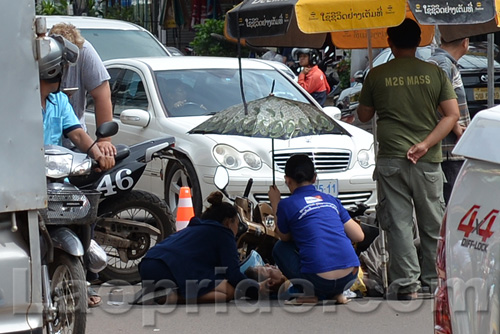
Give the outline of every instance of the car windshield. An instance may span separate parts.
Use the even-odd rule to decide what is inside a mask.
[[[207,115],[212,115],[233,105],[242,103],[239,75],[238,69],[198,69],[200,70],[159,71],[155,72],[158,87],[162,101],[167,110],[167,114],[172,117],[177,117]],[[273,70],[243,70],[243,83],[245,99],[248,102],[267,96],[272,93],[276,96],[307,103],[311,103],[301,91],[278,71]],[[183,108],[177,108],[178,104],[183,104]]]
[[[154,37],[144,31],[138,30],[120,30],[98,29],[80,29],[82,36],[90,42],[94,47],[103,61],[110,59],[123,58],[140,57],[170,56]]]

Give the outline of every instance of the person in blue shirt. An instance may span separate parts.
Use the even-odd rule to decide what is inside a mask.
[[[307,155],[297,154],[290,157],[285,166],[285,182],[292,195],[287,198],[281,199],[281,193],[275,185],[271,186],[268,195],[273,208],[277,226],[277,232],[281,240],[276,243],[273,249],[273,256],[277,265],[286,277],[290,279],[296,292],[302,291],[296,302],[315,302],[319,299],[336,299],[337,303],[344,303],[348,301],[343,295],[343,291],[349,289],[356,280],[360,263],[351,242],[361,242],[364,238],[364,234],[359,224],[354,221],[338,199],[330,195],[315,190],[316,175],[313,162]],[[298,285],[303,288],[297,290]]]
[[[79,121],[74,112],[66,94],[60,92],[61,81],[65,67],[75,62],[78,56],[78,48],[74,45],[60,36],[55,35],[51,37],[46,37],[50,51],[43,57],[39,61],[39,70],[41,103],[44,131],[44,145],[62,145],[63,136],[68,137],[76,146],[81,151],[87,153],[98,162],[101,170],[107,170],[113,167],[115,163],[114,156],[103,154],[97,145],[93,145],[94,141],[83,129]]]
[[[223,201],[223,194],[217,191],[212,193],[206,200],[212,205],[205,210],[201,218],[193,217],[187,227],[171,235],[150,249],[140,263],[139,270],[144,288],[147,284],[168,281],[177,287],[177,291],[166,303],[173,303],[181,300],[189,303],[222,302],[228,301],[234,298],[238,289],[245,290],[246,296],[256,298],[259,292],[265,292],[267,281],[259,283],[249,279],[240,270],[240,263],[235,238],[238,230],[239,220],[236,209],[229,203]]]

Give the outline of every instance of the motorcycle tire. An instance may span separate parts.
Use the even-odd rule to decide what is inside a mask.
[[[84,268],[81,260],[62,251],[58,251],[54,256],[54,261],[49,265],[50,287],[52,301],[54,306],[57,310],[55,318],[52,322],[51,330],[47,330],[49,334],[56,333],[65,333],[84,334],[86,328],[87,298],[87,288]]]
[[[126,238],[138,242],[139,247],[127,251],[132,258],[125,262],[120,259],[117,249],[109,245],[101,245],[107,254],[108,262],[106,268],[99,272],[99,280],[103,281],[116,280],[126,281],[130,284],[135,284],[141,281],[138,266],[142,258],[150,248],[164,239],[175,231],[175,219],[166,203],[157,196],[147,192],[138,190],[134,190],[124,195],[107,200],[99,204],[98,215],[103,216],[134,220],[149,224],[160,230],[160,237],[148,235],[131,233]],[[97,223],[96,230],[99,230],[99,223]]]

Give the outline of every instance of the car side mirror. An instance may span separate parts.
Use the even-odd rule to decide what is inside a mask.
[[[329,116],[335,120],[340,120],[341,118],[341,111],[338,107],[330,106],[325,106],[327,107],[323,107],[323,111]]]
[[[141,109],[126,109],[128,110],[123,110],[120,115],[120,121],[124,124],[142,127],[146,127],[149,124],[150,120],[150,116],[149,112],[146,111]]]
[[[362,83],[363,83],[364,79],[364,71],[360,70],[359,70],[355,72],[353,77],[355,82]]]

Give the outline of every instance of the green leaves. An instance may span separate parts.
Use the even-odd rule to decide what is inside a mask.
[[[194,39],[189,45],[193,47],[195,55],[204,56],[220,56],[237,57],[238,54],[237,49],[237,43],[231,42],[224,39],[224,19],[220,20],[212,19],[207,19],[204,24],[195,25],[196,34]],[[247,48],[242,47],[241,52],[242,57],[246,57],[250,52]]]
[[[68,1],[64,0],[59,0],[56,2],[53,0],[44,0],[36,6],[36,14],[39,15],[67,15],[68,13],[67,9],[68,7]]]

